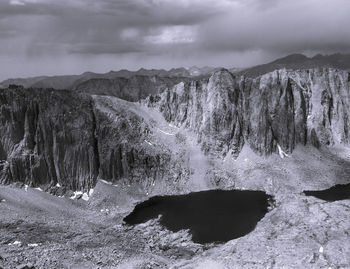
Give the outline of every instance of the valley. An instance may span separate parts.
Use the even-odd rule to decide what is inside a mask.
[[[349,72],[330,68],[318,68],[303,70],[278,70],[253,78],[235,75],[225,69],[216,70],[210,77],[182,81],[134,102],[90,91],[86,93],[69,90],[10,88],[0,90],[0,160],[0,210],[2,214],[0,226],[0,267],[15,269],[17,265],[30,263],[37,268],[289,268],[347,268],[350,263],[350,242],[349,199],[329,202],[305,195],[304,191],[324,190],[338,184],[348,184],[350,172],[349,124],[350,106],[349,102]],[[167,230],[157,216],[130,226],[122,220],[134,210],[135,206],[156,196],[183,195],[187,197],[207,190],[230,191],[259,191],[271,196],[274,202],[250,232],[226,242],[210,242],[198,243],[187,229]]]

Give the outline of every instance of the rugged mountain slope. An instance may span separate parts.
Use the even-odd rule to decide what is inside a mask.
[[[39,90],[10,89],[0,91],[1,109],[0,116],[1,120],[0,135],[2,152],[1,161],[2,159],[0,182],[7,183],[18,181],[35,186],[49,184],[53,186],[59,183],[73,189],[80,187],[88,188],[94,184],[98,173],[98,162],[95,137],[96,124],[92,110],[92,101],[90,97],[74,94],[68,90],[60,92]]]
[[[256,152],[262,154],[270,154],[277,151],[279,147],[288,153],[292,152],[296,145],[309,143],[317,147],[321,145],[330,145],[342,143],[349,143],[349,125],[350,105],[348,101],[350,88],[350,76],[348,72],[325,68],[300,71],[289,71],[283,70],[275,71],[254,79],[236,76],[224,69],[213,74],[210,79],[186,83],[181,83],[159,95],[150,97],[147,101],[148,105],[158,107],[168,121],[172,122],[179,126],[183,125],[193,130],[197,133],[199,141],[206,152],[216,152],[223,156],[229,153],[236,157],[246,142]]]
[[[24,87],[27,88],[40,81],[48,77],[44,76],[38,76],[40,77],[24,78],[19,78],[9,79],[5,80],[0,83],[0,88],[6,88],[10,86],[8,85],[19,85]]]
[[[102,74],[90,72],[86,72],[79,75],[51,76],[45,76],[26,78],[20,78],[8,79],[0,82],[0,88],[6,88],[13,84],[22,86],[26,88],[32,87],[35,88],[43,88],[66,89],[75,89],[81,84],[93,79],[98,79],[117,80],[121,78],[128,79],[132,79],[140,76],[153,78],[156,77],[161,78],[164,80],[178,80],[181,78],[192,78],[200,76],[208,76],[218,68],[208,67],[199,68],[194,66],[190,68],[174,68],[169,70],[159,69],[146,69],[142,68],[137,71],[122,70],[116,71],[112,71]],[[82,86],[86,88],[87,83]],[[89,89],[89,91],[93,91],[95,89]]]
[[[195,155],[200,159],[191,162],[188,150],[180,151],[178,144],[170,145],[170,141],[180,141],[184,139],[176,133],[163,130],[155,119],[157,115],[143,109],[143,104],[131,103],[116,98],[104,96],[91,96],[70,91],[13,88],[0,91],[0,154],[1,162],[0,183],[9,183],[18,181],[35,186],[53,187],[58,183],[65,188],[74,190],[79,189],[87,190],[93,186],[98,178],[114,182],[121,181],[146,183],[167,180],[168,184],[181,180],[185,181],[192,177],[203,178],[207,176],[201,167],[205,161],[198,151]],[[235,76],[225,69],[216,72],[208,79],[180,83],[160,94],[150,96],[145,102],[156,111],[160,111],[168,122],[195,133],[204,153],[213,156],[237,158],[245,144],[259,155],[268,155],[275,152],[280,154],[291,153],[298,144],[309,144],[319,147],[323,145],[349,144],[349,124],[350,106],[349,102],[350,82],[349,72],[325,68],[301,71],[278,70],[254,79]],[[121,96],[127,99],[144,97],[139,93],[134,97]],[[194,162],[201,165],[191,172]],[[161,136],[170,137],[163,142]],[[149,87],[155,85],[142,82]],[[216,178],[214,171],[211,175]]]
[[[323,55],[319,54],[313,57],[308,57],[302,54],[294,54],[281,58],[269,63],[248,68],[237,72],[239,75],[243,75],[254,78],[272,71],[282,69],[284,68],[293,70],[308,69],[323,67],[334,68],[346,70],[350,70],[350,55],[346,54],[341,54],[337,54],[327,55]]]
[[[350,164],[350,151],[348,134],[349,96],[349,72],[325,68],[300,71],[279,70],[254,79],[236,76],[225,70],[218,71],[209,79],[181,83],[159,95],[150,96],[144,104],[127,102],[111,96],[92,96],[71,91],[14,88],[0,91],[0,183],[19,181],[32,186],[50,189],[60,195],[58,183],[65,189],[80,190],[94,189],[89,201],[68,199],[51,195],[34,189],[0,185],[0,267],[13,268],[30,262],[37,268],[263,268],[348,268],[350,263],[349,199],[330,203],[302,194],[303,190],[318,190],[349,182]],[[274,196],[275,204],[250,234],[223,244],[198,245],[193,242],[188,231],[170,232],[154,220],[135,226],[126,226],[122,221],[136,203],[155,195],[178,194],[214,188],[225,189],[251,189],[264,191]],[[255,153],[267,154],[278,150],[277,143],[286,151],[294,151],[289,158],[281,158],[276,154],[266,157]],[[205,156],[197,144],[197,138],[207,154]],[[315,148],[319,146],[330,144],[336,146]]]
[[[31,87],[36,88],[43,88],[66,89],[71,89],[75,81],[89,79],[91,74],[85,73],[79,75],[56,76],[45,76],[25,78],[17,78],[9,79],[5,80],[0,83],[0,88],[6,88],[12,85],[18,85],[27,88]],[[94,74],[94,76],[98,76],[100,74]]]
[[[112,103],[107,102],[103,97],[92,97],[70,91],[64,91],[35,89],[27,90],[21,88],[0,90],[0,183],[20,182],[33,186],[55,189],[55,185],[72,190],[87,190],[94,186],[97,178],[102,178],[113,182],[122,179],[129,181],[141,179],[145,181],[149,178],[153,181],[171,165],[169,152],[160,148],[149,148],[144,139],[151,133],[150,128],[137,113],[130,110],[129,104],[117,99]]]
[[[187,81],[190,79],[183,77],[177,77],[169,78],[154,76],[142,76],[138,75],[127,78],[117,78],[109,79],[101,78],[91,79],[81,83],[74,88],[75,91],[98,95],[105,95],[114,96],[125,100],[132,101],[137,101],[141,99],[145,98],[151,94],[156,94],[161,92],[167,88],[173,86],[181,81]]]

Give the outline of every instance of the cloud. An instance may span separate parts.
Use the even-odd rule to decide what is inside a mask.
[[[79,72],[90,66],[100,68],[147,67],[169,67],[179,65],[205,65],[244,66],[257,63],[290,53],[299,52],[315,53],[320,52],[346,52],[350,50],[349,17],[350,4],[349,0],[170,0],[53,0],[0,0],[0,68],[15,75],[19,67],[8,70],[3,66],[4,60],[28,66],[34,65],[32,69],[41,72],[41,65],[48,65],[52,60],[52,66],[46,70],[53,70],[58,59],[63,62],[60,71],[64,72],[64,63],[68,63]]]
[[[296,0],[290,1],[268,1],[267,3],[260,1],[251,1],[255,7],[260,7],[260,9],[254,8],[239,8],[232,11],[231,16],[218,17],[202,26],[200,35],[201,41],[208,50],[231,51],[262,50],[287,53],[290,52],[317,51],[342,51],[350,48],[350,36],[348,27],[350,20],[348,13],[350,9],[350,2],[342,0],[305,0],[307,1]]]
[[[38,53],[47,54],[52,53],[51,48],[59,46],[66,49],[66,53],[86,53],[90,54],[113,53],[117,54],[152,50],[152,45],[171,43],[188,43],[194,40],[196,33],[194,29],[204,21],[222,12],[222,7],[212,0],[202,1],[132,0],[128,1],[114,0],[102,0],[97,2],[90,0],[83,1],[79,0],[68,1],[36,0],[12,0],[7,3],[0,3],[0,20],[4,21],[7,18],[11,18],[11,23],[4,23],[10,28],[15,28],[22,33],[23,41],[27,43],[28,48],[25,53],[38,55]],[[26,26],[30,24],[31,30]]]
[[[164,27],[162,28],[157,31],[154,32],[156,33],[151,33],[147,36],[145,36],[144,41],[147,43],[159,45],[159,44],[163,44],[192,43],[196,41],[197,30],[198,29],[194,26],[174,25],[176,26]]]

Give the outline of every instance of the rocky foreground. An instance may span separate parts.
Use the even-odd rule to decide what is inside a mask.
[[[139,103],[132,103],[113,97],[81,94],[70,91],[13,88],[0,90],[0,180],[0,212],[0,267],[11,268],[30,263],[37,268],[327,268],[350,268],[349,200],[327,202],[301,194],[305,190],[325,189],[336,184],[349,183],[350,168],[349,129],[349,73],[326,68],[303,71],[276,71],[254,79],[234,76],[226,70],[220,70],[207,79],[181,83]],[[133,208],[135,204],[153,195],[178,194],[215,188],[262,190],[275,197],[276,205],[259,223],[252,233],[224,244],[195,245],[187,231],[172,233],[159,226],[156,220],[136,226],[127,226],[121,221]]]
[[[252,233],[224,244],[209,244],[203,245],[192,243],[190,234],[186,231],[173,233],[161,227],[156,220],[134,226],[127,226],[121,220],[130,213],[136,202],[145,200],[151,195],[161,194],[163,190],[157,185],[146,187],[139,184],[111,184],[107,182],[99,181],[88,201],[57,197],[33,188],[20,188],[13,186],[0,186],[0,207],[2,214],[0,232],[0,267],[11,268],[28,263],[38,268],[237,268],[349,268],[350,236],[348,232],[350,228],[349,214],[350,200],[327,202],[302,194],[302,189],[323,189],[346,180],[350,160],[348,156],[350,150],[333,152],[328,150],[320,152],[310,148],[297,148],[289,158],[272,157],[269,161],[260,157],[256,158],[247,152],[244,157],[237,160],[232,170],[240,168],[238,173],[232,172],[232,184],[239,189],[259,189],[275,195],[276,205],[259,223]],[[215,183],[205,181],[209,188],[215,188]],[[187,191],[172,189],[174,193]]]

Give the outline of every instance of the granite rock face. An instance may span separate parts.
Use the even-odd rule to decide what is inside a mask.
[[[160,135],[170,139],[174,134],[161,130],[150,114],[147,121],[141,104],[127,102],[117,98],[104,96],[91,96],[73,91],[41,89],[27,89],[14,87],[0,90],[0,183],[20,182],[32,186],[52,187],[59,185],[71,190],[88,190],[95,186],[97,178],[115,182],[122,180],[144,184],[165,179],[169,182],[185,181],[188,174],[188,165],[181,159],[185,154],[175,152],[178,146],[162,144]],[[164,90],[161,94],[151,95],[145,101],[147,105],[158,109],[167,121],[193,131],[197,136],[197,140],[205,153],[221,157],[230,156],[236,158],[240,153],[244,145],[249,145],[258,155],[268,155],[276,152],[290,154],[298,144],[304,145],[311,144],[317,147],[345,143],[349,143],[349,124],[350,106],[349,101],[350,77],[348,72],[325,68],[300,71],[275,71],[254,79],[235,75],[224,69],[215,72],[210,78],[183,82]]]
[[[170,154],[166,149],[151,147],[145,142],[152,133],[151,126],[138,114],[129,109],[132,104],[115,98],[111,99],[109,97],[98,96],[94,97],[96,119],[97,123],[97,139],[99,155],[99,178],[113,182],[117,182],[124,179],[128,182],[152,182],[160,179],[167,175],[171,161]]]
[[[10,183],[15,181],[34,186],[49,184],[53,186],[58,183],[72,189],[80,187],[87,188],[94,185],[98,172],[97,144],[95,136],[96,123],[92,110],[92,99],[86,96],[76,95],[69,91],[38,90],[36,89],[26,90],[18,88],[1,90],[0,95],[0,119],[1,123],[0,130],[1,166],[0,179],[1,183]]]
[[[102,102],[102,97],[95,100],[88,95],[80,94],[70,91],[13,88],[0,91],[0,183],[7,184],[14,182],[18,182],[35,187],[40,186],[45,189],[53,188],[57,185],[69,190],[87,190],[94,187],[98,178],[114,182],[124,178],[129,180],[151,178],[155,178],[166,169],[161,169],[168,164],[169,157],[166,151],[147,151],[142,147],[143,137],[148,133],[148,125],[142,122],[142,118],[114,103],[114,108],[108,108],[108,104]]]
[[[157,96],[149,97],[145,102],[150,106],[158,107],[168,121],[189,128],[197,133],[199,141],[206,152],[215,152],[224,157],[229,153],[236,157],[246,142],[257,153],[267,155],[277,151],[279,147],[286,153],[292,152],[296,145],[309,143],[315,146],[349,143],[349,122],[350,108],[349,104],[350,76],[347,71],[339,71],[334,69],[324,68],[296,71],[278,70],[253,79],[240,76],[235,76],[225,69],[216,72],[208,79],[179,84]]]

